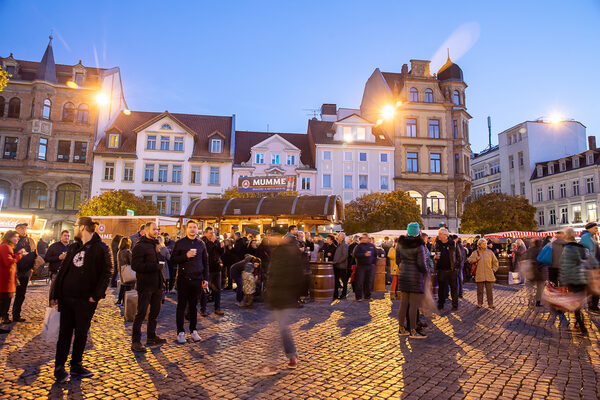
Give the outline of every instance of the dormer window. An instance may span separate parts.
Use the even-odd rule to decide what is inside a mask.
[[[84,73],[80,72],[76,72],[75,75],[75,84],[76,82],[77,86],[81,86],[83,84],[84,78]]]
[[[548,168],[548,173],[550,174],[554,174],[554,165],[552,164],[550,164]]]
[[[343,135],[344,141],[348,141],[346,142],[352,141],[353,137],[352,132],[352,127],[348,126],[344,126],[343,129]]]
[[[537,169],[537,173],[538,177],[544,176],[543,175],[543,168],[542,166],[538,166]]]
[[[255,160],[255,164],[264,164],[264,153],[256,153]]]
[[[222,139],[212,138],[210,142],[210,152],[213,153],[221,153],[223,149],[223,141]]]
[[[108,147],[111,148],[118,148],[119,146],[119,142],[120,136],[119,134],[111,133],[108,137]]]
[[[172,128],[170,124],[166,123],[164,123],[163,125],[162,123],[161,129],[166,130],[172,130]]]
[[[356,130],[356,137],[358,141],[365,141],[366,137],[366,131],[365,127],[357,127]]]
[[[562,172],[566,170],[566,166],[564,161],[563,161],[561,162],[560,163],[560,171]]]
[[[574,157],[573,160],[573,168],[579,168],[579,157]]]
[[[587,156],[587,164],[590,165],[594,163],[594,155],[593,153],[589,153]]]

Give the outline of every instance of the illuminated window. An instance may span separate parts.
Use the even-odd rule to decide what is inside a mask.
[[[119,134],[109,134],[108,141],[108,147],[111,148],[118,148],[119,146]]]
[[[45,99],[43,103],[43,107],[42,118],[48,120],[50,119],[51,109],[51,102],[49,99]]]
[[[425,102],[430,103],[434,102],[433,101],[433,91],[430,89],[426,89],[425,94]]]

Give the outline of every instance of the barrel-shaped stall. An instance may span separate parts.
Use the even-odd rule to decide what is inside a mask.
[[[373,291],[386,291],[386,257],[381,257],[377,259],[374,280]]]
[[[310,261],[311,269],[310,297],[315,301],[331,301],[333,297],[334,287],[334,278],[333,263],[329,262]]]
[[[511,269],[512,262],[510,257],[505,256],[499,256],[498,259],[499,263],[499,267],[495,274],[497,281],[501,283],[508,283],[508,274]]]

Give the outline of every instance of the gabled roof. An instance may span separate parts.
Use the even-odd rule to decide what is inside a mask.
[[[381,72],[381,73],[385,80],[388,86],[393,93],[395,89],[396,90],[400,91],[403,89],[405,76],[401,73]]]
[[[308,138],[308,134],[288,133],[266,132],[236,131],[235,138],[235,148],[234,165],[238,165],[249,160],[251,148],[260,143],[276,135],[277,135],[291,143],[293,145],[300,149],[301,153],[301,162],[305,165],[314,168],[314,160]]]
[[[308,124],[308,134],[313,146],[317,144],[344,144],[344,141],[334,140],[335,130],[335,122],[323,121],[311,119]],[[379,126],[373,126],[372,133],[375,137],[375,142],[364,142],[364,145],[387,146],[393,146],[393,144],[384,132]],[[362,144],[363,142],[354,142],[351,144]]]
[[[356,117],[366,122],[370,125],[374,125],[373,123],[364,118],[358,114],[357,113],[353,113],[353,114],[347,116],[343,118],[338,120],[337,123],[340,123],[345,120],[354,117]]]

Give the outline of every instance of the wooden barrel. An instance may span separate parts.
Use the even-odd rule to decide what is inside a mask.
[[[310,262],[311,266],[311,273],[310,296],[315,301],[330,301],[333,299],[334,285],[334,278],[333,263],[323,262]]]
[[[510,270],[512,265],[512,261],[511,258],[504,256],[500,256],[499,258],[498,256],[499,263],[499,267],[495,274],[497,281],[503,283],[508,283],[508,273]]]
[[[386,258],[382,257],[377,259],[373,288],[373,291],[386,291]]]

